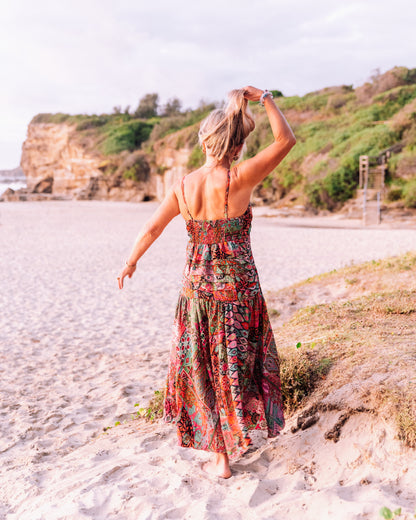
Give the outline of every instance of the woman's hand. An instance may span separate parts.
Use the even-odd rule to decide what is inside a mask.
[[[255,101],[255,102],[260,100],[260,98],[264,91],[260,89],[250,86],[248,86],[244,88],[244,96],[247,100],[251,101]]]
[[[119,289],[123,289],[123,282],[125,277],[128,276],[130,279],[134,273],[136,269],[136,265],[126,265],[123,269],[118,278],[117,277]]]

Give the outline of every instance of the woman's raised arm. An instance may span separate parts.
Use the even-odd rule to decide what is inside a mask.
[[[272,130],[274,138],[274,142],[253,157],[239,164],[236,169],[238,181],[244,186],[251,189],[264,179],[284,158],[295,144],[296,139],[289,125],[281,112],[274,102],[271,96],[264,97],[264,106],[266,110]],[[253,87],[245,87],[245,97],[251,101],[259,101],[264,91]]]
[[[145,252],[161,234],[169,222],[180,213],[179,203],[173,186],[168,192],[161,204],[152,216],[146,223],[138,235],[125,265],[118,278],[119,289],[123,289],[123,281],[126,276],[131,277],[135,271],[137,262]]]

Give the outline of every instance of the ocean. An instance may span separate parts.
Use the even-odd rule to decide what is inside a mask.
[[[15,190],[26,187],[26,181],[9,181],[3,182],[3,178],[0,181],[0,195],[1,195],[9,188],[13,188],[11,189]]]
[[[0,170],[0,196],[9,188],[15,190],[26,187],[26,178],[21,168],[17,168],[12,170]]]

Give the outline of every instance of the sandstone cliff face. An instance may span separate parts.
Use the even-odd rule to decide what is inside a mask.
[[[85,152],[82,148],[75,143],[73,138],[75,132],[73,127],[65,124],[29,124],[27,138],[23,145],[22,151],[21,166],[27,178],[28,189],[32,191],[42,191],[42,183],[45,190],[47,182],[51,184],[51,191],[56,194],[63,195],[72,193],[76,190],[85,187],[91,178],[100,177],[101,173],[98,167],[102,159],[99,155],[94,156]]]
[[[156,194],[158,200],[162,200],[167,192],[175,183],[178,180],[189,172],[188,162],[191,152],[191,148],[187,146],[178,147],[177,144],[181,142],[181,131],[159,141],[154,145],[155,159],[155,164],[153,170],[156,174],[157,183]]]
[[[28,128],[27,137],[22,149],[21,166],[27,178],[27,187],[26,200],[28,194],[47,194],[51,197],[62,198],[93,199],[131,201],[137,201],[157,199],[162,200],[167,191],[177,180],[188,172],[187,164],[191,150],[187,147],[177,148],[177,135],[168,137],[155,144],[153,156],[149,160],[151,164],[150,174],[146,180],[136,181],[126,179],[115,170],[109,175],[105,167],[110,162],[113,166],[123,162],[124,153],[109,159],[80,141],[75,126],[62,123],[31,123]]]

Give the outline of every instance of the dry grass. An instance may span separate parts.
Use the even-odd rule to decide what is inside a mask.
[[[317,277],[270,296],[269,301],[280,304],[298,308],[290,319],[274,330],[282,361],[283,392],[287,410],[291,412],[302,406],[325,402],[340,409],[350,409],[362,406],[387,417],[395,416],[398,437],[411,447],[416,445],[416,254],[410,253],[402,256],[350,267]],[[326,303],[316,303],[320,296]],[[282,322],[280,316],[275,322]]]
[[[403,441],[408,447],[416,448],[416,401],[414,393],[414,388],[409,387],[406,391],[402,391],[396,394],[394,402],[395,406],[395,413],[399,439]],[[416,380],[413,381],[413,386],[416,386]]]
[[[288,321],[295,312],[302,308],[316,304],[321,304],[344,301],[378,292],[386,292],[396,289],[416,289],[416,279],[415,275],[416,263],[416,252],[410,252],[403,255],[350,266],[312,277],[276,292],[267,294],[269,312],[272,318],[279,317],[274,321],[274,325],[280,325]]]
[[[281,370],[282,396],[286,412],[290,414],[296,410],[313,391],[320,380],[325,377],[332,363],[331,359],[322,357],[316,352],[312,352],[308,350],[302,350],[290,351],[290,350],[281,355]]]

